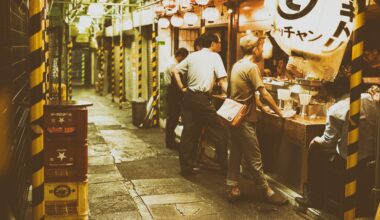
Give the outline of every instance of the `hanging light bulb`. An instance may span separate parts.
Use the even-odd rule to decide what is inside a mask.
[[[203,14],[203,18],[209,23],[213,23],[217,20],[218,20],[220,15],[218,9],[217,10],[214,6],[212,7],[208,7],[204,10]]]
[[[171,24],[175,27],[179,27],[182,26],[184,21],[183,22],[183,18],[178,15],[173,15],[175,16],[172,16],[171,20]]]
[[[266,37],[264,41],[263,48],[263,58],[266,59],[270,59],[272,57],[273,51],[273,46],[270,41],[268,37]]]
[[[185,23],[189,26],[193,26],[197,23],[198,19],[198,16],[193,12],[186,12],[184,15],[184,19]]]
[[[167,9],[172,9],[176,7],[177,6],[177,2],[174,0],[163,0],[162,3],[163,6]]]
[[[207,5],[209,1],[210,0],[195,0],[195,2],[199,5]]]
[[[158,21],[158,26],[163,29],[165,29],[169,27],[170,23],[168,19],[166,18],[160,18]]]

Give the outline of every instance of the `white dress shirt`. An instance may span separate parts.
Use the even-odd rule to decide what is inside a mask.
[[[345,159],[347,155],[348,134],[349,126],[348,114],[350,106],[350,99],[348,95],[346,95],[329,108],[327,115],[327,119],[324,134],[320,137],[316,137],[314,140],[319,143],[326,146],[336,147],[337,153]],[[358,151],[359,155],[359,160],[369,157],[373,157],[375,154],[375,148],[377,128],[376,122],[377,112],[376,102],[371,95],[362,93],[361,96],[361,103],[359,133],[359,147]]]
[[[174,56],[170,58],[164,71],[164,84],[167,86],[171,84],[172,71],[173,69],[178,63],[175,57]]]
[[[214,84],[215,78],[217,79],[222,78],[227,76],[227,74],[223,64],[223,62],[219,54],[215,52],[212,52],[210,49],[204,48],[203,49],[192,53],[175,67],[181,74],[187,74],[188,87],[191,91],[198,92],[210,92]]]

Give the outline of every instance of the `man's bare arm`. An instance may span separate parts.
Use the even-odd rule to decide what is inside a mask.
[[[187,88],[183,85],[179,72],[176,68],[173,68],[172,70],[172,74],[173,74],[175,79],[178,86],[182,92],[186,92],[187,90]]]
[[[283,115],[281,111],[270,94],[265,88],[266,87],[261,87],[257,90],[259,90],[260,94],[267,102],[272,110],[274,110],[276,114],[277,114],[281,117],[283,117]]]
[[[219,78],[218,81],[219,86],[221,86],[222,90],[225,94],[227,93],[228,83],[227,77],[222,77],[224,78]]]

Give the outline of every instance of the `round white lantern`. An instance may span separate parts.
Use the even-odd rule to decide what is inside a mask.
[[[315,66],[320,66],[320,76],[329,71],[329,76],[320,78],[330,80],[336,76],[344,51],[353,29],[355,8],[353,1],[349,0],[310,0],[300,1],[278,0],[274,4],[269,4],[268,8],[272,8],[274,16],[274,28],[271,34],[282,49],[288,54],[297,54],[309,60]]]
[[[178,15],[173,15],[175,16],[172,16],[171,20],[171,24],[175,27],[179,27],[183,25],[184,21],[183,18]]]
[[[179,3],[179,4],[181,8],[181,10],[187,11],[185,10],[190,10],[192,7],[189,0],[180,0]]]
[[[198,16],[193,12],[186,12],[184,15],[184,19],[185,23],[189,26],[193,26],[197,23],[198,19]]]
[[[169,20],[166,18],[160,18],[158,21],[158,26],[163,29],[168,28],[170,24]]]
[[[218,18],[219,20],[220,15],[218,9],[217,9],[214,7],[209,7],[205,9],[203,13],[203,18],[209,23],[214,23]]]
[[[209,1],[210,0],[195,0],[195,2],[199,5],[207,5]]]
[[[154,7],[154,11],[157,17],[165,15],[165,8],[164,6],[159,4],[160,5],[157,5]]]

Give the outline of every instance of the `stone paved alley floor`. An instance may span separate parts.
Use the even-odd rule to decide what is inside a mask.
[[[150,129],[138,129],[131,124],[131,109],[127,104],[123,110],[119,110],[117,104],[110,101],[110,97],[102,97],[95,94],[94,90],[86,90],[74,91],[75,99],[91,101],[95,106],[89,108],[89,191],[90,219],[102,220],[117,219],[244,219],[309,219],[289,204],[282,207],[278,207],[259,202],[249,192],[249,185],[242,190],[245,195],[244,200],[231,205],[225,198],[224,177],[216,172],[204,170],[197,176],[186,179],[181,176],[179,171],[178,152],[164,148],[164,131],[158,128]]]

